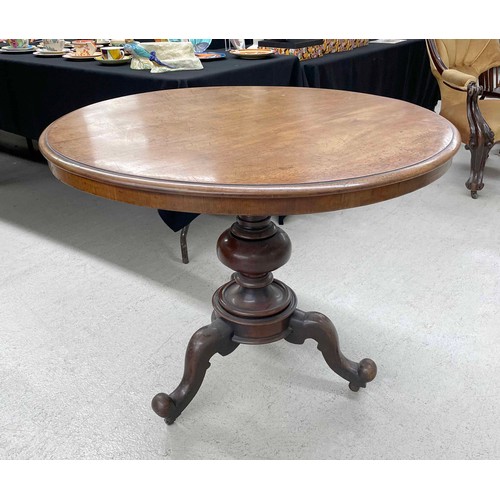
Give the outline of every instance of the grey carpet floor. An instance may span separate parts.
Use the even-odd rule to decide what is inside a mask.
[[[181,379],[186,345],[194,331],[209,322],[211,293],[230,277],[230,271],[215,258],[217,236],[232,223],[232,217],[204,215],[192,223],[188,239],[191,263],[181,263],[178,235],[168,230],[154,210],[101,199],[65,186],[53,177],[45,164],[0,151],[0,459],[500,459],[500,386],[498,382],[500,340],[500,158],[494,149],[486,167],[485,187],[477,200],[472,200],[463,184],[468,176],[469,154],[462,148],[446,176],[417,192],[375,205],[337,212],[287,217],[284,227],[293,241],[292,259],[274,275],[295,288],[301,310],[318,310],[331,318],[337,328],[345,355],[356,361],[369,356],[378,363],[378,377],[364,390],[354,393],[329,369],[312,340],[299,347],[282,341],[264,346],[242,346],[228,357],[215,356],[199,393],[175,424],[168,427],[150,409],[151,398],[159,391],[171,392]]]

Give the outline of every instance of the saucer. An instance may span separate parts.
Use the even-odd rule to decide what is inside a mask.
[[[79,61],[86,60],[94,60],[96,56],[101,56],[101,52],[96,52],[92,55],[88,56],[78,56],[74,53],[67,53],[61,57],[70,60],[75,60]]]
[[[65,49],[62,51],[51,51],[40,49],[32,53],[36,56],[51,57],[57,57],[62,56],[65,54],[69,53],[70,51],[69,49]]]
[[[32,45],[28,45],[27,47],[17,48],[19,47],[13,48],[15,47],[5,46],[0,48],[0,51],[6,53],[23,53],[34,52],[37,48]]]
[[[97,61],[102,64],[109,65],[118,65],[128,63],[132,58],[132,56],[125,56],[121,59],[116,60],[112,59],[108,60],[102,58],[102,54],[98,56],[93,58]]]
[[[241,49],[239,50],[230,50],[229,52],[234,55],[241,58],[246,59],[259,59],[268,57],[274,55],[274,51],[270,49]]]
[[[225,53],[217,52],[204,52],[200,53],[195,53],[195,54],[200,60],[204,61],[217,60],[226,58],[226,54]]]

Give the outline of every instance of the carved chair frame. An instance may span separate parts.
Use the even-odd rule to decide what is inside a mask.
[[[500,98],[500,68],[494,67],[479,75],[477,82],[470,82],[466,88],[461,88],[443,79],[444,84],[457,91],[467,92],[467,115],[470,131],[470,138],[465,147],[471,152],[471,160],[470,175],[465,185],[471,192],[472,198],[477,198],[477,192],[484,187],[483,178],[485,164],[491,149],[496,141],[493,132],[484,118],[479,107],[479,100],[486,98]],[[448,68],[441,58],[435,39],[428,39],[426,42],[430,58],[436,69],[441,76]]]

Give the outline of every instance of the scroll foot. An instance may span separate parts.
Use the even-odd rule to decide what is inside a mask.
[[[375,378],[377,371],[376,364],[371,359],[365,358],[359,363],[354,362],[345,357],[340,350],[338,336],[335,328],[332,322],[324,315],[316,312],[305,312],[296,310],[290,321],[291,333],[284,339],[295,344],[303,344],[307,338],[313,338],[318,344],[317,348],[321,351],[325,360],[331,369],[343,378],[349,381],[349,388],[356,393],[361,387],[366,387],[366,384]]]
[[[185,358],[185,365],[183,377],[178,387],[169,395],[162,393],[157,394],[152,401],[152,408],[159,416],[164,418],[167,424],[171,425],[189,404],[200,388],[207,370],[210,366],[210,358],[216,353],[226,356],[235,350],[238,344],[232,341],[233,330],[223,319],[216,319],[211,324],[201,328],[193,335],[188,345]]]

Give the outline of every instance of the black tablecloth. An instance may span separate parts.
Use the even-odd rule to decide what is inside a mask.
[[[302,86],[306,85],[303,72],[299,62],[295,57],[277,56],[263,60],[243,60],[229,54],[225,60],[202,62],[205,69],[154,74],[147,71],[132,70],[128,65],[108,66],[93,60],[73,61],[61,58],[38,57],[31,54],[2,54],[0,56],[0,129],[36,140],[45,127],[58,118],[71,111],[93,103],[117,97],[150,91],[191,87],[241,85]]]
[[[301,63],[304,71],[308,86],[362,92],[400,99],[434,110],[439,98],[439,89],[436,81],[430,70],[429,60],[424,40],[407,40],[394,44],[371,43],[367,46],[358,48],[352,51],[330,54],[317,59],[308,60]]]

